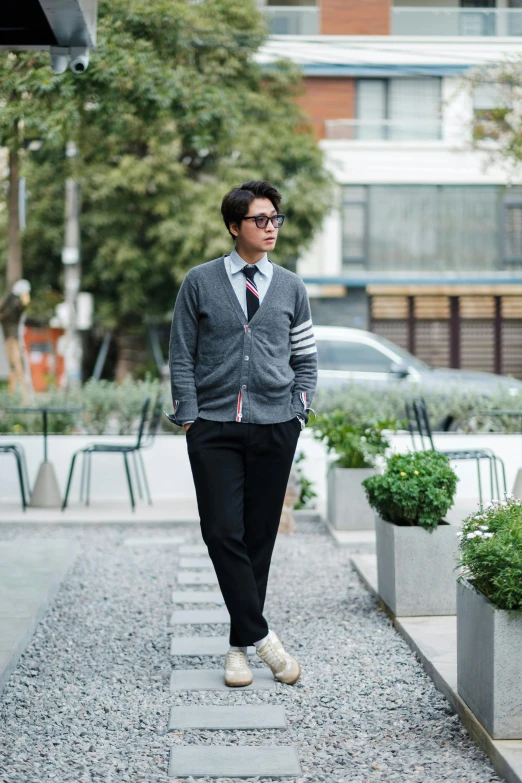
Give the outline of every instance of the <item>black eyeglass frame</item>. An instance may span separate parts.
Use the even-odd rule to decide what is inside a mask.
[[[256,223],[256,227],[260,229],[267,228],[269,220],[271,222],[274,228],[279,228],[284,224],[285,214],[277,214],[269,217],[267,216],[261,215],[244,217],[243,220],[254,220]],[[257,221],[265,221],[261,223],[261,224]],[[277,220],[277,224],[273,221]]]

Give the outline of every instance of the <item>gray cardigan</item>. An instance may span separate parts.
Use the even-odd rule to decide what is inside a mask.
[[[317,355],[307,293],[303,282],[297,275],[275,264],[271,283],[257,312],[248,323],[227,275],[223,256],[191,269],[186,275],[176,300],[170,336],[169,361],[174,414],[170,419],[179,425],[198,416],[215,421],[236,421],[265,424],[287,421],[299,414],[307,420],[317,381]]]

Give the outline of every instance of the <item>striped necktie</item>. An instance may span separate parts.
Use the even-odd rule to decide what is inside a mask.
[[[259,293],[254,278],[255,275],[258,270],[256,266],[245,265],[241,270],[246,278],[246,291],[247,313],[248,321],[250,321],[257,311],[259,307]]]

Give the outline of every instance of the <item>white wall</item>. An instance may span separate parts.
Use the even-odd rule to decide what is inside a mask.
[[[153,499],[194,500],[195,494],[184,436],[158,436],[152,449],[143,452]],[[466,435],[443,433],[435,436],[435,444],[439,449],[472,448],[490,448],[505,461],[508,493],[512,490],[518,468],[522,466],[522,436],[488,434]],[[92,499],[128,500],[122,456],[98,454],[93,457],[92,485],[91,494]],[[322,514],[326,510],[326,478],[328,459],[323,444],[315,440],[311,430],[305,430],[301,435],[297,451],[306,453],[302,466],[304,474],[311,480],[318,495],[316,506]],[[72,453],[94,439],[82,436],[51,436],[49,440],[49,456],[55,467],[60,487],[64,491]],[[19,501],[19,496],[14,458],[0,453],[0,519],[2,514],[2,502]],[[457,498],[468,500],[478,498],[476,462],[454,462],[454,467],[460,479],[457,490]],[[42,439],[39,435],[15,438],[26,447],[31,484],[35,479],[37,470],[42,458]],[[411,441],[409,434],[401,433],[391,437],[392,449],[402,453],[410,450]],[[81,465],[78,463],[70,501],[77,503]],[[485,465],[483,471],[484,498],[489,498],[489,478]],[[115,442],[115,437],[95,438],[96,442]],[[15,440],[0,435],[0,443]],[[122,438],[120,442],[131,442],[132,439]]]

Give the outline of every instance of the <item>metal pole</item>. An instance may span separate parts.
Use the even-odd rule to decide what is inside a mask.
[[[68,312],[65,340],[65,375],[67,388],[79,384],[81,380],[82,348],[77,328],[77,297],[80,286],[80,243],[79,220],[79,184],[70,176],[66,181],[65,220],[65,241],[62,253],[62,261],[64,265],[65,297]],[[74,142],[67,142],[66,156],[72,158],[78,153]]]

